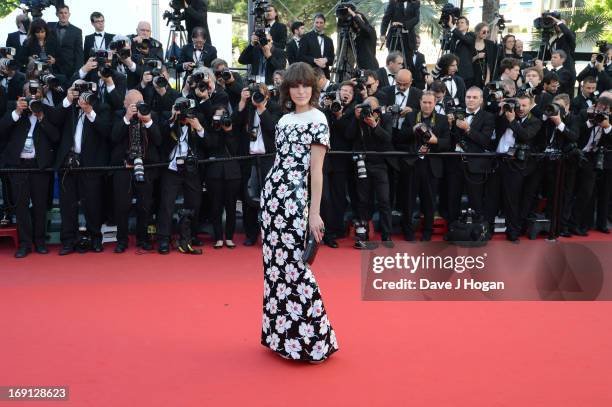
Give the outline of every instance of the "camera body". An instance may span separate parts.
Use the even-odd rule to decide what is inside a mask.
[[[18,64],[16,60],[7,58],[1,58],[0,61],[0,69],[4,72],[11,70],[9,71],[16,71],[18,68]]]
[[[555,116],[565,117],[565,109],[560,105],[556,103],[552,103],[545,105],[542,110],[543,114],[549,118]]]
[[[520,143],[516,143],[512,148],[511,146],[506,155],[513,157],[518,161],[526,161],[529,155],[530,149],[529,145]]]
[[[348,27],[352,24],[353,18],[349,11],[350,10],[356,11],[356,6],[348,0],[341,0],[336,9],[337,27]]]
[[[248,87],[249,93],[250,91],[252,101],[257,104],[262,103],[265,99],[265,94],[261,92],[260,85],[256,83],[250,83]]]
[[[352,158],[355,163],[356,170],[357,174],[358,179],[366,179],[367,177],[367,171],[365,163],[365,155],[363,154],[357,154],[352,157]]]
[[[226,112],[222,115],[214,115],[212,118],[212,126],[213,130],[219,130],[223,127],[228,127],[232,125],[232,122],[231,118],[227,112]]]
[[[80,95],[87,92],[92,92],[92,93],[97,91],[97,87],[96,83],[92,82],[80,82],[82,83],[77,83],[73,85],[73,89],[79,93]]]
[[[4,58],[15,57],[16,55],[16,49],[12,47],[0,47],[0,58]]]
[[[43,108],[43,105],[41,100],[35,98],[35,96],[29,96],[25,97],[26,104],[28,104],[28,108],[23,111],[23,115],[29,116],[30,114],[34,113],[38,113],[42,112]]]
[[[457,7],[451,3],[446,3],[443,7],[441,11],[441,15],[438,24],[446,29],[450,28],[448,24],[448,20],[451,15],[453,23],[454,25],[458,19],[461,15],[461,9]]]
[[[425,144],[429,143],[432,137],[432,132],[430,127],[424,123],[418,123],[413,127],[413,131],[417,139],[421,141],[424,145]]]
[[[39,81],[45,85],[50,89],[52,90],[63,91],[63,89],[61,89],[61,85],[59,79],[52,74],[50,73],[42,73],[39,77]]]
[[[194,111],[196,106],[196,101],[192,99],[181,97],[176,99],[174,104],[173,109],[179,113],[179,119],[186,118],[191,118],[195,117]]]
[[[375,111],[376,110],[373,110],[371,105],[367,103],[363,103],[356,106],[355,105],[355,109],[361,109],[360,115],[360,119],[363,120],[367,118],[368,117],[372,116]]]
[[[112,41],[109,45],[109,49],[112,51],[116,52],[116,53],[121,60],[123,60],[131,57],[131,50],[128,46],[128,42],[125,40],[118,40],[116,41]]]
[[[507,98],[509,99],[504,99],[503,102],[502,110],[504,113],[515,112],[519,109],[519,103],[518,99],[514,98]]]
[[[609,120],[609,113],[604,111],[592,110],[591,110],[587,112],[587,116],[588,120],[592,122],[593,124],[597,125],[601,124],[604,120]]]
[[[217,71],[214,72],[216,78],[218,79],[222,79],[225,81],[231,80],[232,78],[232,74],[228,68],[224,68],[223,70]]]
[[[546,11],[541,14],[541,17],[535,19],[533,24],[535,29],[540,30],[545,30],[549,31],[554,29],[555,23],[551,17],[558,19],[561,19],[561,13],[558,11]]]
[[[143,101],[141,101],[136,104],[136,106],[138,111],[141,115],[146,116],[150,114],[151,114],[152,108],[152,107],[145,102]]]

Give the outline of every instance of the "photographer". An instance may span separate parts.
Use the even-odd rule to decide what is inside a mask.
[[[169,74],[166,67],[163,65],[158,75],[154,76],[151,71],[145,71],[139,85],[135,88],[141,93],[145,103],[155,112],[160,116],[166,112],[170,112],[175,101],[181,94],[169,85]]]
[[[334,248],[338,247],[337,239],[345,235],[344,215],[347,204],[346,200],[347,188],[352,199],[356,196],[354,184],[353,164],[349,155],[326,155],[324,164],[325,186],[325,197],[322,201],[322,216],[326,226],[323,242],[330,247]],[[348,137],[347,132],[348,126],[354,119],[355,96],[354,83],[347,81],[341,84],[338,92],[333,91],[323,97],[323,108],[330,127],[330,151],[351,151],[353,146],[353,140]],[[356,209],[355,200],[351,199],[351,202]]]
[[[212,61],[211,66],[212,69],[216,78],[216,85],[227,93],[232,110],[233,111],[237,108],[242,90],[244,87],[243,79],[239,73],[230,71],[227,62],[222,59],[218,58]]]
[[[56,66],[58,56],[60,51],[60,47],[55,37],[51,33],[51,29],[43,19],[37,19],[32,22],[29,29],[27,39],[19,50],[15,58],[21,70],[27,66],[30,61],[38,61],[49,65],[52,72],[59,72],[64,73]],[[68,73],[71,77],[74,70]]]
[[[50,31],[54,36],[57,41],[57,54],[52,54],[56,60],[55,73],[61,74],[68,78],[72,76],[84,59],[82,30],[68,22],[71,15],[68,5],[64,5],[56,8],[56,15],[58,18],[58,22],[51,22],[48,26]],[[49,39],[49,34],[46,38]],[[30,32],[35,33],[35,31]]]
[[[600,94],[607,90],[612,88],[612,46],[608,44],[605,59],[603,55],[593,54],[589,64],[578,74],[577,79],[579,81],[583,81],[586,77],[590,76],[596,79],[598,93]]]
[[[539,99],[538,105],[543,106],[552,103],[554,96],[558,93],[559,83],[559,76],[555,73],[551,72],[544,75],[542,89]]]
[[[384,99],[385,95],[379,86],[380,84],[376,72],[372,70],[365,70],[363,73],[366,80],[364,87],[362,93],[361,91],[362,99],[360,100],[365,100],[367,97],[372,96],[376,97],[379,100]]]
[[[408,113],[399,134],[392,139],[395,150],[420,154],[417,156],[400,157],[399,161],[400,177],[400,187],[408,190],[407,194],[403,194],[402,211],[402,227],[405,240],[414,241],[413,215],[418,195],[424,218],[422,241],[427,241],[431,240],[433,229],[435,194],[438,179],[443,177],[443,163],[441,158],[426,156],[429,151],[433,153],[447,151],[450,147],[450,130],[446,116],[435,113],[436,95],[431,91],[425,91],[421,97],[420,104],[420,111]]]
[[[145,68],[143,59],[138,59],[133,55],[131,50],[132,46],[131,41],[128,37],[120,35],[116,35],[110,44],[109,47],[113,55],[113,65],[118,73],[125,75],[127,79],[126,84],[128,90],[134,89],[138,86],[142,79]]]
[[[14,48],[18,52],[25,42],[27,38],[28,30],[27,28],[31,22],[28,17],[28,15],[24,13],[25,14],[18,14],[16,17],[16,25],[19,31],[13,32],[8,34],[6,41],[6,46]]]
[[[457,74],[463,79],[466,89],[472,86],[475,81],[473,66],[472,61],[472,57],[475,53],[475,45],[476,37],[474,33],[469,31],[469,22],[467,18],[463,16],[458,18],[455,25],[453,22],[453,16],[449,16],[448,25],[452,34],[450,52],[458,58]]]
[[[215,243],[212,248],[219,249],[225,244],[229,249],[236,246],[233,240],[236,222],[236,205],[241,185],[241,169],[238,161],[232,160],[215,163],[206,164],[205,172],[206,186],[210,190],[211,208],[211,220],[213,227],[213,239]],[[217,105],[213,107],[214,113],[209,131],[203,141],[207,158],[214,159],[229,158],[238,155],[240,133],[234,130],[231,118],[226,107]],[[222,226],[222,220],[224,209],[226,216],[225,232]]]
[[[454,157],[445,162],[446,179],[448,184],[448,199],[449,223],[458,220],[461,212],[461,199],[464,186],[467,193],[469,206],[482,218],[484,214],[484,207],[483,202],[485,181],[493,166],[493,160],[486,158],[471,157]],[[451,114],[447,113],[453,122],[451,130],[451,151],[473,153],[486,153],[492,151],[491,139],[495,126],[495,116],[482,109],[483,99],[483,93],[481,89],[473,87],[466,92],[465,103],[468,108],[461,112],[458,110]]]
[[[593,205],[596,211],[595,227],[598,231],[608,234],[607,219],[610,194],[610,184],[612,180],[612,127],[610,123],[610,117],[612,105],[612,92],[607,91],[601,95],[594,107],[580,113],[578,122],[579,128],[579,135],[578,146],[584,154],[586,159],[582,161],[577,170],[576,179],[576,199],[572,214],[573,228],[570,229],[571,233],[580,236],[587,236],[593,221]]]
[[[457,75],[459,60],[457,56],[449,53],[442,56],[438,61],[431,75],[427,76],[426,80],[429,86],[435,79],[442,81],[446,86],[449,97],[453,100],[455,105],[460,106],[464,106],[464,102],[466,93],[466,86],[463,78]]]
[[[60,140],[60,132],[48,117],[54,115],[54,108],[42,104],[42,88],[36,80],[24,85],[24,93],[26,97],[20,97],[16,102],[10,102],[9,110],[0,121],[0,139],[4,139],[6,145],[0,157],[0,162],[4,166],[10,168],[33,169],[43,169],[50,168],[54,161],[54,145]],[[19,235],[19,247],[15,254],[16,259],[26,257],[31,251],[34,243],[37,253],[44,254],[49,253],[45,243],[46,235],[46,213],[49,188],[52,175],[48,172],[17,172],[9,175]],[[7,201],[9,197],[5,196],[3,200]]]
[[[424,54],[418,51],[421,41],[420,35],[416,35],[416,42],[415,49],[409,53],[407,61],[407,68],[412,72],[414,80],[414,86],[420,90],[424,90],[426,85],[426,77],[430,75],[427,69],[425,58]]]
[[[126,92],[126,76],[112,68],[112,53],[105,50],[99,51],[92,51],[93,55],[88,60],[71,78],[71,83],[78,79],[97,84],[97,97],[99,102],[108,104],[112,111],[121,109],[123,102],[123,96]]]
[[[103,213],[102,208],[102,191],[104,172],[74,172],[69,170],[78,167],[99,167],[108,165],[109,157],[109,148],[108,139],[112,129],[111,113],[107,105],[96,101],[95,83],[88,83],[82,80],[75,80],[62,103],[62,112],[64,127],[55,162],[55,168],[61,168],[59,175],[60,181],[60,200],[61,228],[60,237],[62,245],[59,255],[66,255],[74,252],[77,241],[79,226],[78,220],[79,202],[82,206],[85,217],[87,231],[91,239],[91,248],[95,253],[103,250],[101,229]]]
[[[207,42],[208,35],[203,27],[195,27],[191,33],[192,42],[184,46],[181,51],[177,66],[177,73],[186,72],[185,77],[197,67],[210,67],[213,60],[217,58],[217,52],[216,48]]]
[[[210,34],[207,21],[207,7],[208,5],[207,0],[184,0],[183,9],[184,7],[185,26],[187,33],[192,33],[196,27],[201,27],[204,29],[207,36]],[[188,39],[189,42],[193,42],[193,35],[191,39]],[[182,0],[178,0],[179,4]]]
[[[253,192],[258,196],[248,196],[249,183],[261,186],[266,175],[274,163],[274,157],[257,158],[257,156],[276,152],[275,138],[275,124],[280,117],[279,113],[270,110],[269,92],[265,84],[252,84],[243,89],[238,107],[233,116],[233,127],[240,135],[239,156],[251,155],[255,159],[241,161],[243,202],[243,219],[246,238],[244,245],[253,246],[256,242],[260,231],[258,222],[259,202],[258,190]]]
[[[406,61],[408,57],[408,52],[416,49],[415,28],[419,23],[420,13],[420,1],[408,1],[390,0],[387,6],[381,24],[381,42],[386,44],[389,51],[402,51],[402,45],[397,43],[394,49],[389,49],[391,41],[391,37],[394,35],[393,30],[397,30],[401,36],[401,39],[406,55],[401,55]]]
[[[549,41],[551,53],[558,50],[564,51],[567,57],[564,62],[563,66],[568,69],[571,73],[573,81],[575,81],[576,76],[574,55],[576,47],[576,34],[570,30],[565,21],[550,15],[548,18],[554,22],[554,27],[555,35],[552,36]]]
[[[159,243],[158,252],[162,254],[168,254],[170,250],[170,240],[172,232],[172,218],[174,211],[176,198],[181,190],[184,198],[183,208],[180,214],[180,237],[178,247],[179,252],[186,254],[202,254],[202,250],[192,247],[192,225],[197,225],[202,192],[202,184],[198,167],[198,161],[202,140],[205,136],[205,130],[201,123],[202,115],[195,111],[196,100],[181,97],[176,100],[172,110],[172,115],[166,124],[162,126],[162,145],[161,149],[162,159],[170,160],[169,166],[161,171],[161,200],[158,215],[158,239]]]
[[[572,76],[570,70],[564,67],[564,63],[567,58],[567,56],[564,51],[560,50],[556,50],[551,53],[551,63],[552,67],[548,72],[556,73],[559,78],[559,85],[558,92],[561,94],[567,94],[571,97],[575,96],[574,95],[574,91],[575,75]]]
[[[363,14],[355,11],[349,7],[348,12],[352,18],[352,29],[356,34],[355,39],[356,59],[357,67],[361,69],[367,69],[374,70],[379,68],[376,56],[376,48],[377,38],[375,29],[371,25]]]
[[[323,14],[319,13],[314,16],[314,25],[313,30],[302,37],[300,44],[299,57],[300,61],[305,62],[314,67],[318,67],[322,69],[326,77],[330,79],[330,69],[333,65],[335,56],[333,40],[324,33],[326,20]]]
[[[145,21],[138,22],[137,29],[136,28],[137,34],[128,35],[131,45],[132,58],[138,63],[145,58],[154,58],[163,62],[163,47],[161,43],[155,39],[151,37],[152,32],[150,23]]]
[[[515,82],[510,79],[504,79],[504,80],[488,83],[485,88],[483,93],[485,98],[486,103],[485,110],[494,114],[497,114],[500,110],[500,105],[505,98],[514,98],[517,94],[517,90]]]
[[[266,36],[265,44],[262,45],[261,40],[256,33],[251,36],[251,42],[241,53],[239,57],[239,63],[251,65],[250,70],[250,78],[255,79],[257,83],[264,83],[269,85],[273,83],[273,74],[276,70],[285,68],[286,64],[286,59],[284,51],[275,47],[272,40],[272,36],[268,33]]]
[[[152,244],[147,235],[147,228],[152,217],[153,197],[153,185],[159,175],[157,168],[143,169],[143,165],[161,162],[161,157],[158,149],[161,145],[162,139],[157,114],[151,111],[151,107],[144,102],[142,94],[136,90],[132,90],[127,93],[124,102],[124,108],[116,112],[111,135],[112,150],[110,162],[111,166],[126,166],[128,170],[115,171],[113,175],[114,217],[117,224],[117,243],[114,253],[122,253],[128,248],[128,217],[130,210],[133,196],[136,195],[137,221],[136,233],[137,241],[137,246],[145,250],[152,250]]]
[[[0,87],[4,97],[2,98],[4,102],[9,101],[15,101],[19,97],[23,95],[23,89],[26,79],[25,75],[18,71],[18,67],[15,61],[7,58],[2,58],[0,61]]]
[[[369,235],[369,229],[368,224],[371,219],[371,212],[369,207],[371,192],[375,191],[378,212],[380,216],[381,239],[385,247],[394,247],[391,239],[392,225],[390,196],[389,165],[397,172],[398,168],[397,160],[393,157],[357,154],[353,156],[357,177],[358,211],[359,221],[356,227],[356,241],[354,247],[358,249],[367,249],[373,247],[368,245]],[[346,137],[353,140],[353,151],[393,151],[392,138],[392,119],[382,114],[378,101],[375,97],[370,97],[362,104],[355,106],[355,116],[347,127]]]
[[[400,54],[402,53],[397,51],[393,51],[388,54],[386,61],[386,66],[378,69],[377,74],[381,89],[386,87],[395,85],[395,80],[396,76],[400,69],[402,69],[404,64],[404,57]]]
[[[286,44],[286,52],[289,66],[295,62],[299,62],[300,41],[304,34],[304,23],[300,21],[294,21],[291,26],[291,30],[294,37]]]
[[[105,32],[105,18],[103,14],[99,12],[93,12],[90,16],[90,21],[95,30],[94,34],[86,35],[84,41],[84,63],[87,63],[89,57],[85,53],[92,49],[95,51],[100,50],[108,50],[111,42],[112,42],[115,35]]]
[[[561,236],[571,236],[568,231],[569,227],[570,203],[574,188],[576,165],[576,160],[569,156],[563,156],[560,154],[569,154],[576,148],[571,146],[578,140],[577,124],[579,119],[570,113],[570,97],[566,94],[561,94],[554,97],[553,103],[542,107],[544,112],[542,118],[543,124],[540,131],[534,139],[532,146],[532,153],[544,153],[545,157],[529,160],[528,167],[524,180],[520,216],[523,227],[526,231],[528,219],[532,218],[537,205],[537,196],[541,186],[547,201],[545,215],[550,221],[552,214],[556,183],[561,182],[565,183],[563,189],[564,193],[559,203],[561,207]],[[565,159],[564,166],[564,176],[562,180],[557,180],[557,168],[560,159]]]
[[[574,98],[571,103],[572,111],[578,113],[583,110],[592,107],[595,103],[597,98],[595,94],[597,87],[597,81],[594,77],[588,76],[583,79],[582,82],[579,95]]]
[[[275,6],[269,5],[266,10],[265,15],[265,19],[266,23],[265,28],[265,32],[270,34],[275,48],[281,50],[285,50],[287,41],[287,26],[279,21],[278,13]]]
[[[531,158],[527,156],[532,150],[534,140],[542,125],[542,121],[530,112],[534,104],[533,97],[528,95],[522,95],[518,99],[510,98],[504,99],[500,105],[501,109],[496,120],[495,138],[496,152],[508,155],[499,161],[499,167],[487,181],[486,204],[487,219],[492,229],[499,207],[503,207],[506,226],[506,239],[512,242],[518,242],[521,233],[520,200],[522,195],[524,178],[529,172]]]
[[[204,123],[208,123],[212,118],[214,112],[213,107],[217,105],[227,106],[229,102],[229,97],[221,87],[217,87],[215,77],[211,69],[204,67],[196,69],[188,78],[185,82],[185,86],[183,90],[183,96],[196,100],[196,109],[203,115]]]
[[[384,95],[384,99],[379,102],[383,103],[386,106],[397,106],[401,109],[399,112],[399,117],[394,126],[393,124],[394,133],[400,129],[401,129],[405,116],[409,113],[420,109],[420,99],[422,95],[422,91],[412,86],[412,75],[410,71],[406,69],[402,69],[397,74],[395,86],[391,86],[381,89],[381,91]]]

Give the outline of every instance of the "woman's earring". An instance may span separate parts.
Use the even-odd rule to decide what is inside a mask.
[[[288,111],[291,111],[295,109],[295,105],[293,101],[292,100],[288,100],[287,102],[286,100],[285,106]]]

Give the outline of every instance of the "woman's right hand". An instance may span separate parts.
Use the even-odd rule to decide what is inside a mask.
[[[323,221],[319,214],[313,214],[311,213],[309,217],[309,222],[310,232],[314,237],[318,244],[323,238],[325,230]]]

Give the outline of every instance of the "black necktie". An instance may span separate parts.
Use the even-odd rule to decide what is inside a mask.
[[[396,96],[400,95],[404,96],[403,92],[399,91],[397,91],[396,94]]]
[[[68,26],[62,25],[58,25],[58,29],[61,30],[65,30],[67,27]]]
[[[468,117],[472,117],[476,114],[474,113],[466,113],[465,117],[467,118]]]
[[[444,82],[449,82],[453,80],[452,77],[446,77],[441,80]]]
[[[550,71],[555,73],[558,71],[556,70],[558,69],[554,68]]]
[[[104,36],[100,33],[95,33],[94,35],[97,37],[101,37]]]

